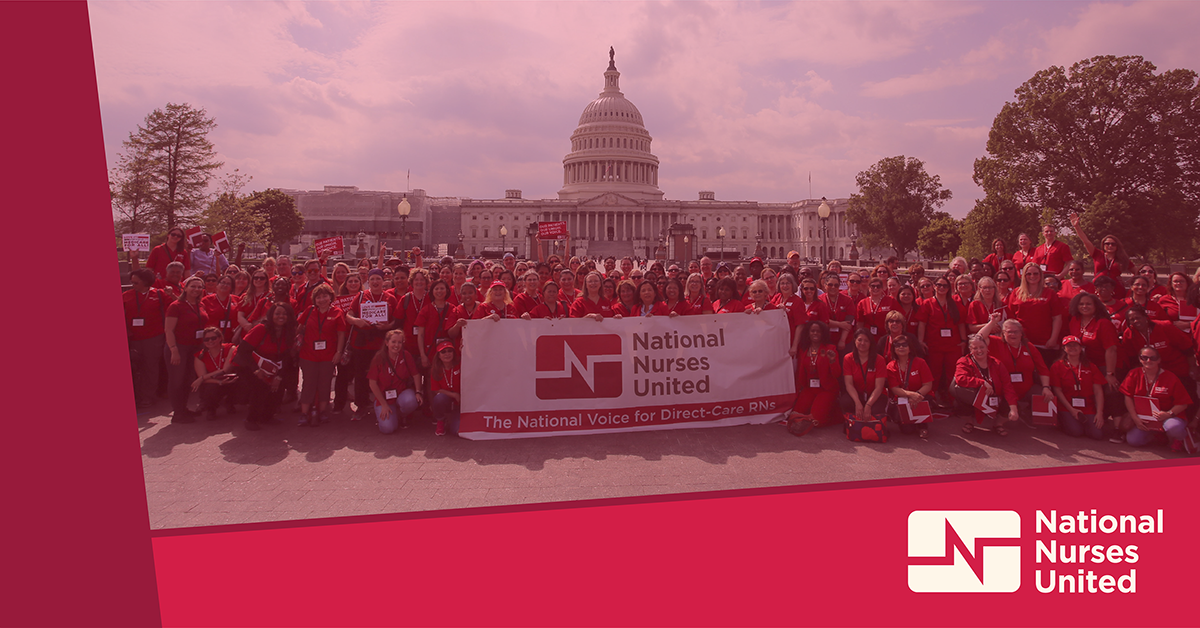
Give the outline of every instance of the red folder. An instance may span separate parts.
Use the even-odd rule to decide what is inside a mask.
[[[1153,431],[1163,431],[1162,422],[1153,416],[1160,411],[1160,409],[1154,399],[1148,396],[1135,396],[1134,401],[1135,411],[1145,426],[1145,429]]]
[[[1058,411],[1056,402],[1054,400],[1048,401],[1041,395],[1034,395],[1032,398],[1032,421],[1035,426],[1057,426],[1057,418]]]
[[[991,416],[997,414],[999,409],[999,398],[997,394],[987,395],[983,386],[981,386],[973,403],[973,407],[987,415]]]
[[[923,401],[918,404],[904,403],[898,404],[900,409],[900,421],[903,423],[923,423],[931,420],[932,416],[930,405],[928,401]]]

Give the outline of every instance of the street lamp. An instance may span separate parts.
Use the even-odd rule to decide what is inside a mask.
[[[821,232],[822,236],[821,263],[823,269],[826,265],[826,254],[827,222],[832,210],[824,197],[822,197],[822,202],[818,209],[818,216],[822,222]]]
[[[725,253],[725,240],[727,232],[723,226],[718,229],[718,233],[717,233],[721,240],[721,253],[720,257],[721,261],[724,261]]]
[[[401,236],[401,249],[403,249],[407,246],[406,229],[406,221],[411,212],[411,206],[405,195],[397,207],[398,214],[402,221]]]
[[[502,256],[506,252],[505,248],[505,244],[506,238],[508,232],[506,226],[501,225],[499,232],[502,238]]]
[[[763,234],[759,231],[756,235],[756,244],[755,257],[763,257],[761,242],[763,238]]]
[[[465,258],[464,239],[464,234],[460,231],[458,234],[458,248],[456,252],[455,257],[461,259]]]

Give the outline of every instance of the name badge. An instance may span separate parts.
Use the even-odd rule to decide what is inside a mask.
[[[1072,406],[1078,408],[1082,408],[1086,407],[1086,400],[1082,398],[1072,398]]]
[[[1023,383],[1023,374],[1019,373],[1010,374],[1012,384],[1013,383]]]
[[[225,320],[221,320],[223,321],[219,321],[219,327],[222,328],[229,328],[230,326],[231,321]]]
[[[413,326],[412,328],[410,337],[414,339],[418,338],[417,337],[417,332],[418,328],[417,326]]]
[[[986,400],[986,405],[994,407],[998,407],[998,396],[988,396]]]
[[[145,320],[141,318],[134,318],[131,322],[131,327],[143,327],[145,323]]]
[[[1083,334],[1083,340],[1088,341],[1095,340],[1097,336],[1096,332],[1088,332],[1084,331]]]
[[[320,351],[326,349],[326,341],[314,341],[314,350]]]
[[[820,386],[820,380],[815,378],[810,378],[809,381],[809,387],[812,388],[819,388]]]
[[[195,338],[198,339],[203,339],[204,330],[197,330],[195,333]]]
[[[1039,264],[1041,270],[1044,272],[1047,270],[1047,266],[1044,264]]]
[[[941,337],[945,337],[947,338],[952,336],[952,330],[948,329],[940,329]]]
[[[896,402],[900,405],[907,405],[910,403],[909,402],[908,398],[904,397],[899,397]]]
[[[385,390],[385,399],[390,400],[396,399],[398,395],[397,391],[393,389]]]
[[[871,334],[876,335],[878,334],[878,328],[875,326],[871,326],[870,329]]]

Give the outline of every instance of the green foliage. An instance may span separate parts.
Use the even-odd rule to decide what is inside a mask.
[[[847,216],[858,228],[864,248],[891,247],[900,258],[916,248],[920,230],[932,220],[934,211],[953,196],[950,190],[942,189],[939,176],[926,173],[922,160],[900,156],[883,158],[869,169],[858,174],[856,180],[860,192],[851,196]]]
[[[992,242],[999,237],[1005,242],[1007,252],[1011,254],[1018,249],[1017,241],[1019,233],[1027,233],[1034,241],[1038,240],[1041,221],[1037,211],[996,193],[989,193],[982,200],[977,200],[975,206],[962,221],[962,246],[958,253],[967,259],[976,258],[981,259],[992,253]]]
[[[236,248],[238,244],[267,244],[267,224],[265,218],[253,211],[247,202],[249,197],[240,193],[241,189],[252,178],[242,174],[236,169],[222,180],[221,191],[208,205],[198,221],[208,234],[225,231],[231,244]]]
[[[150,162],[145,155],[136,152],[122,155],[118,159],[118,164],[110,172],[110,194],[116,223],[120,228],[119,233],[157,233],[165,230],[161,216],[155,210],[154,197],[151,177]]]
[[[1022,206],[1050,208],[1054,223],[1063,225],[1071,212],[1102,211],[1095,224],[1115,229],[1131,254],[1167,258],[1191,253],[1200,214],[1200,90],[1194,70],[1180,69],[1155,74],[1156,67],[1141,57],[1098,56],[1074,64],[1069,70],[1056,66],[1040,71],[1016,90],[1016,102],[1007,102],[994,120],[987,146],[988,156],[975,160],[974,179],[991,196],[1007,198]],[[1086,234],[1098,237],[1108,231],[1091,231],[1083,221]],[[969,232],[969,240],[986,234]]]
[[[917,241],[917,248],[924,257],[932,259],[947,259],[959,249],[962,242],[961,231],[963,222],[953,219],[947,212],[934,212],[933,219],[919,231]]]
[[[264,241],[277,247],[297,237],[303,230],[304,220],[296,206],[294,198],[277,189],[268,189],[250,194],[244,201],[248,211],[265,223]]]
[[[134,181],[147,196],[150,214],[168,230],[179,224],[187,224],[204,209],[208,196],[207,186],[215,171],[223,165],[216,158],[216,151],[206,135],[216,126],[215,120],[207,117],[204,109],[195,109],[187,104],[168,103],[165,108],[153,110],[123,144],[125,151],[118,163],[113,179],[124,185]]]

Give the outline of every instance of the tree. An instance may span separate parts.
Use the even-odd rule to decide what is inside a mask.
[[[164,109],[156,109],[146,117],[144,123],[123,142],[125,153],[118,164],[119,179],[129,179],[129,173],[126,169],[135,165],[143,166],[154,215],[165,224],[167,230],[198,215],[208,199],[207,187],[215,171],[224,164],[216,159],[216,151],[206,135],[216,126],[215,120],[207,117],[204,109],[195,109],[187,104],[168,103]]]
[[[932,220],[918,231],[917,248],[924,257],[935,259],[946,259],[959,250],[962,241],[961,234],[962,222],[954,219],[947,212],[934,212]]]
[[[269,189],[252,193],[245,201],[248,210],[266,224],[265,241],[277,247],[293,239],[303,231],[304,219],[298,210],[293,197],[277,189]]]
[[[1017,242],[1019,233],[1026,233],[1036,242],[1039,236],[1041,220],[1037,211],[1029,207],[1023,206],[1012,199],[993,192],[986,195],[984,199],[977,200],[975,206],[965,217],[962,224],[962,245],[959,254],[967,258],[977,258],[982,259],[992,252],[992,242],[998,238],[1004,240],[1007,252],[1011,254],[1018,249]]]
[[[120,156],[118,165],[110,171],[110,193],[113,209],[117,217],[117,222],[123,233],[156,233],[163,230],[161,221],[153,210],[154,205],[151,184],[150,165],[143,155],[133,153]]]
[[[858,174],[856,180],[860,193],[851,195],[846,217],[856,225],[866,248],[885,246],[893,248],[899,258],[916,248],[918,235],[922,227],[931,221],[934,211],[953,196],[950,190],[942,189],[939,176],[926,173],[922,160],[901,156],[883,158],[869,169]]]
[[[234,244],[261,244],[265,246],[268,242],[268,227],[266,219],[251,208],[247,201],[249,197],[241,194],[241,189],[252,177],[242,175],[236,169],[223,179],[220,192],[210,203],[200,218],[200,223],[208,233],[225,232],[230,242]]]
[[[1173,256],[1189,251],[1200,209],[1200,90],[1194,70],[1181,69],[1155,74],[1156,67],[1141,57],[1098,56],[1073,64],[1069,71],[1056,65],[1039,72],[1015,91],[1016,100],[1005,104],[995,119],[987,143],[988,156],[975,160],[974,179],[988,193],[1008,198],[1025,207],[1051,207],[1058,225],[1072,212],[1084,213],[1101,199],[1102,207],[1124,206],[1128,219],[1148,223],[1121,237],[1131,253]]]

